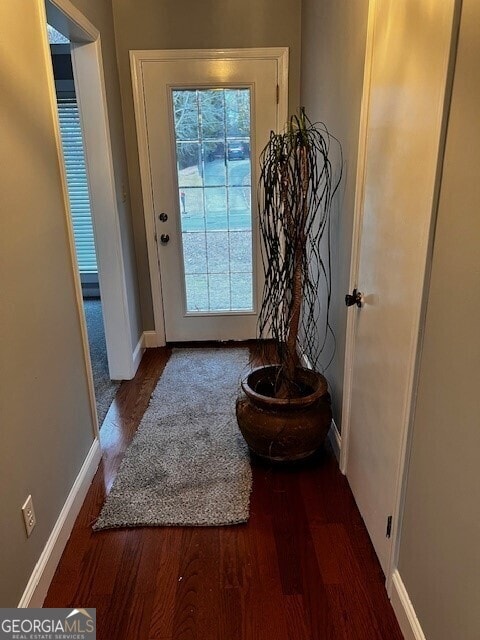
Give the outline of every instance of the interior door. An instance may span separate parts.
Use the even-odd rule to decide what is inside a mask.
[[[360,236],[357,287],[363,294],[363,307],[352,306],[349,313],[355,314],[355,334],[346,473],[384,572],[389,575],[393,537],[397,530],[395,515],[398,509],[407,429],[409,420],[431,220],[435,202],[437,169],[442,150],[443,121],[454,8],[454,0],[432,4],[428,1],[410,0],[400,3],[393,0],[377,0],[374,17],[369,104],[365,159],[363,217]],[[394,518],[389,530],[388,517]]]
[[[255,338],[258,307],[262,286],[262,275],[256,202],[256,188],[259,176],[259,155],[268,140],[270,131],[277,129],[277,87],[279,83],[278,61],[273,59],[191,59],[152,61],[142,66],[143,94],[156,244],[160,269],[166,341],[176,341],[246,339]]]

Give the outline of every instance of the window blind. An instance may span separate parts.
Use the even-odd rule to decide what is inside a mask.
[[[75,98],[58,98],[57,100],[61,135],[65,164],[74,236],[78,265],[80,273],[97,273],[97,265],[92,222],[83,144],[78,107]]]

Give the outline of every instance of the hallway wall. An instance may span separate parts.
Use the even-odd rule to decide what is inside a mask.
[[[339,192],[332,211],[332,286],[331,321],[336,340],[336,355],[326,374],[332,391],[334,418],[340,430],[345,349],[346,313],[344,297],[348,290],[350,265],[360,114],[362,93],[368,10],[368,0],[322,0],[303,0],[302,8],[301,104],[305,106],[307,114],[311,120],[324,122],[329,130],[342,144],[344,160],[344,172]]]
[[[2,167],[0,259],[2,357],[0,361],[0,485],[2,489],[0,519],[0,606],[17,605],[94,439],[93,421],[90,411],[87,378],[68,242],[64,197],[55,139],[54,115],[51,107],[48,83],[51,62],[49,52],[44,56],[44,28],[35,1],[19,0],[14,3],[0,3],[0,119],[3,124],[0,163]],[[123,184],[128,192],[123,125],[110,0],[71,0],[100,32],[101,38],[117,198],[129,299],[133,345],[142,332],[132,229],[128,199],[123,203]],[[26,537],[20,508],[30,492],[33,498],[38,523],[30,538]],[[19,33],[26,42],[18,48]]]
[[[478,640],[480,625],[480,611],[478,605],[480,562],[479,540],[480,534],[478,466],[480,398],[478,391],[480,352],[478,321],[480,314],[480,263],[477,255],[480,242],[480,183],[478,177],[480,162],[480,127],[478,115],[480,100],[480,4],[474,0],[463,0],[458,48],[440,194],[424,339],[406,493],[405,511],[400,544],[399,571],[427,640]]]
[[[2,338],[2,354],[0,360],[0,485],[1,489],[0,530],[0,606],[16,607],[94,439],[79,316],[75,296],[73,272],[68,245],[64,197],[54,131],[54,118],[49,91],[48,79],[50,60],[44,46],[46,37],[36,3],[29,0],[0,3],[0,121],[4,123],[0,148],[0,165],[2,169],[0,196],[1,225],[0,240],[0,334]],[[21,507],[31,492],[38,523],[28,540],[24,528]],[[23,43],[19,48],[19,33]]]
[[[146,49],[264,47],[286,46],[290,47],[290,76],[289,91],[290,111],[297,109],[299,105],[301,0],[246,0],[239,2],[232,0],[177,0],[165,0],[161,2],[157,0],[113,0],[115,31],[129,169],[130,186],[140,287],[143,324],[145,330],[154,329],[154,324],[139,168],[138,154],[129,59],[129,50]]]

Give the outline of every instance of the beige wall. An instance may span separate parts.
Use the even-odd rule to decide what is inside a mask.
[[[301,100],[310,119],[324,122],[332,134],[339,139],[343,147],[344,171],[341,187],[332,212],[332,315],[331,320],[337,343],[335,358],[326,372],[332,391],[335,419],[340,429],[345,346],[346,312],[344,297],[348,290],[352,236],[356,171],[361,99],[362,95],[368,7],[368,0],[303,0],[302,12]]]
[[[480,260],[480,182],[477,174],[480,164],[480,126],[479,115],[480,91],[480,4],[474,0],[463,0],[460,36],[442,180],[420,374],[399,559],[399,570],[427,640],[478,640],[480,629],[479,586],[480,566],[480,536],[478,454],[480,450],[480,396],[479,391],[480,335],[478,324],[480,313]]]
[[[42,47],[43,27],[32,0],[19,0],[14,3],[0,3],[0,119],[2,123],[0,211],[0,334],[2,338],[2,357],[0,361],[0,484],[2,488],[0,524],[0,606],[16,606],[94,439],[79,318],[75,298],[73,274],[68,246],[65,207],[54,135],[54,123],[47,83],[51,60],[44,58]],[[101,37],[117,197],[128,291],[133,344],[137,342],[142,330],[129,202],[122,199],[123,185],[128,186],[121,106],[110,0],[72,0],[100,32]],[[33,496],[37,525],[30,538],[26,538],[20,508],[30,492]],[[26,42],[18,49],[19,33]],[[25,86],[29,99],[25,101]]]
[[[126,159],[122,112],[116,55],[114,29],[111,0],[72,0],[72,2],[99,31],[101,36],[103,61],[114,169],[117,204],[119,215],[126,283],[128,295],[129,311],[131,326],[132,342],[135,347],[143,330],[140,309],[140,303],[136,260],[128,184],[128,175]],[[126,203],[123,200],[126,193]]]
[[[66,218],[54,131],[54,123],[47,80],[47,61],[44,56],[40,18],[31,0],[0,3],[0,120],[2,124],[0,212],[0,330],[2,349],[0,361],[0,568],[0,606],[16,606],[93,441],[93,425],[91,417],[79,319],[75,298],[73,274],[67,240]],[[28,540],[24,530],[21,507],[30,492],[33,497],[38,524]]]
[[[144,329],[153,329],[154,325],[141,190],[128,50],[141,49],[201,48],[220,48],[286,46],[290,47],[290,110],[296,110],[299,105],[300,17],[301,0],[244,0],[240,3],[236,0],[165,0],[161,2],[157,0],[113,0],[117,50],[124,116],[131,193]]]

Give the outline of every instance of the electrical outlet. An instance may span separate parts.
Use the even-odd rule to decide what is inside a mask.
[[[22,507],[22,511],[26,530],[27,536],[28,537],[31,535],[32,531],[36,524],[36,519],[31,495],[30,494]]]

